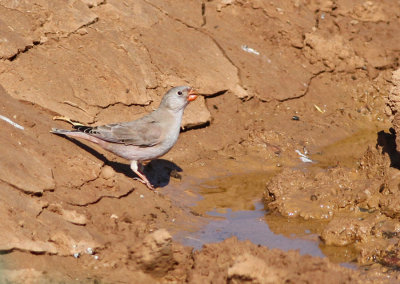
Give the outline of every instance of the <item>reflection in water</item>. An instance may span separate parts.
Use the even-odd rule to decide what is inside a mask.
[[[200,193],[202,199],[193,207],[193,210],[199,213],[204,214],[209,211],[215,211],[220,213],[224,213],[228,210],[236,211],[241,210],[255,210],[254,201],[261,197],[265,188],[266,182],[278,171],[273,171],[269,172],[256,172],[244,174],[238,174],[217,178],[197,185],[199,195]],[[214,216],[214,213],[209,214]]]
[[[233,236],[241,240],[249,240],[254,243],[273,249],[274,248],[285,250],[298,250],[302,254],[308,254],[314,256],[327,257],[332,261],[350,268],[355,268],[350,262],[354,261],[356,255],[353,247],[340,248],[323,246],[318,237],[328,221],[324,220],[305,220],[301,218],[288,218],[273,214],[267,214],[260,198],[264,192],[267,181],[279,171],[274,170],[267,172],[257,172],[234,174],[227,176],[212,179],[186,178],[184,183],[180,183],[177,187],[169,186],[163,193],[171,196],[175,201],[179,200],[191,209],[195,215],[205,216],[197,218],[202,220],[198,222],[191,220],[178,224],[174,223],[175,227],[170,229],[174,232],[174,239],[185,245],[200,249],[205,244],[219,242]]]
[[[272,248],[278,248],[284,250],[300,250],[300,253],[323,257],[324,256],[319,248],[318,243],[315,239],[315,235],[308,239],[292,238],[277,234],[270,230],[268,225],[265,221],[265,213],[264,208],[261,202],[254,203],[255,210],[243,210],[235,212],[229,209],[224,213],[213,211],[207,213],[211,216],[220,218],[210,222],[197,232],[184,234],[182,231],[176,238],[184,244],[200,250],[203,244],[222,241],[230,237],[234,236],[241,240],[249,240],[256,244],[258,244]]]
[[[377,145],[377,134],[378,130],[374,128],[372,129],[363,129],[344,139],[338,141],[328,146],[319,149],[317,153],[310,157],[318,163],[311,165],[319,168],[327,168],[334,167],[339,165],[343,167],[352,168],[356,167],[360,158],[364,155],[365,151],[369,145]]]
[[[323,257],[327,256],[333,262],[340,263],[344,266],[354,268],[355,266],[349,263],[356,260],[357,253],[354,246],[342,247],[326,246],[319,241],[319,236],[326,225],[327,220],[304,220],[300,218],[286,218],[279,215],[266,214],[260,199],[265,189],[266,182],[273,176],[278,173],[277,169],[271,169],[267,172],[237,173],[212,179],[208,176],[201,179],[194,179],[174,189],[176,198],[176,192],[183,192],[187,195],[176,199],[180,199],[196,213],[202,216],[206,216],[206,224],[201,226],[185,226],[179,228],[175,238],[184,244],[200,249],[204,244],[218,242],[230,237],[234,236],[241,240],[249,240],[254,243],[273,248],[278,248],[283,250],[298,249],[300,253]],[[368,145],[376,145],[376,129],[363,129],[347,138],[320,149],[309,157],[317,162],[307,167],[327,168],[339,166],[350,168],[357,167],[359,159],[363,154]],[[186,188],[184,191],[178,189]]]
[[[255,172],[243,174],[237,174],[213,179],[205,182],[200,180],[193,181],[187,188],[191,188],[191,194],[196,193],[197,199],[192,196],[190,206],[194,212],[207,216],[208,222],[199,229],[180,230],[175,236],[175,239],[186,245],[199,249],[205,244],[223,241],[227,238],[234,236],[241,240],[249,240],[256,244],[258,244],[272,248],[278,248],[284,250],[298,249],[300,253],[323,257],[324,256],[319,247],[319,241],[317,235],[307,227],[301,226],[295,227],[299,230],[291,231],[288,227],[286,231],[277,232],[271,230],[267,222],[271,220],[275,229],[280,226],[285,227],[288,225],[287,218],[273,219],[269,218],[260,199],[265,188],[266,182],[278,172],[276,170],[268,172]],[[180,191],[173,190],[175,194]]]

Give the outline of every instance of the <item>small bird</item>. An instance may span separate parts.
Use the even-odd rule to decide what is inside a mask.
[[[130,161],[130,166],[134,173],[138,176],[140,181],[146,185],[149,189],[154,190],[153,186],[143,173],[142,161],[155,159],[165,154],[173,147],[177,140],[180,132],[181,122],[184,111],[189,102],[193,101],[200,95],[190,87],[186,86],[179,86],[171,89],[164,95],[158,108],[152,112],[139,119],[133,121],[109,124],[93,127],[71,122],[67,120],[73,124],[73,130],[68,130],[52,128],[51,132],[55,134],[84,139],[94,143],[98,145],[106,150]]]

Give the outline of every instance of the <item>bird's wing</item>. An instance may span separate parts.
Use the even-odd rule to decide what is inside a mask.
[[[150,147],[156,145],[161,141],[162,131],[161,124],[150,116],[146,116],[141,119],[129,122],[110,124],[95,127],[79,126],[75,127],[76,130],[84,132],[93,136],[109,142],[144,147]]]

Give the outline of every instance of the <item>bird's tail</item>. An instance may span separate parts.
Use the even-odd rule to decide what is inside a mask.
[[[97,144],[101,144],[106,142],[85,132],[80,129],[73,130],[69,130],[53,128],[52,129],[50,132],[57,135],[61,135],[70,137],[75,138],[79,138],[87,140]],[[87,127],[83,129],[91,129],[91,127]]]

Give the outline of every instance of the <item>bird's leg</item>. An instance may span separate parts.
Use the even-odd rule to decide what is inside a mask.
[[[143,167],[139,161],[139,163],[136,161],[132,161],[130,166],[134,173],[139,176],[139,178],[138,180],[147,186],[149,189],[154,190],[154,188],[148,180],[143,173],[139,172],[141,171]],[[140,168],[140,170],[138,169]]]

